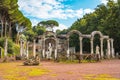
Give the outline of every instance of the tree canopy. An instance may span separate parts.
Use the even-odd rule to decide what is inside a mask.
[[[31,22],[28,18],[26,18],[18,8],[19,7],[17,3],[19,1],[17,0],[0,0],[0,17],[1,31],[1,37],[12,37],[16,35],[11,33],[13,33],[18,31],[15,31],[16,25],[15,26],[16,22],[19,26],[19,27],[23,26],[27,28],[31,28],[32,27]]]
[[[108,35],[112,38],[114,39],[114,43],[115,51],[118,52],[120,51],[120,46],[119,48],[120,42],[120,0],[118,0],[118,2],[116,3],[112,0],[108,0],[108,1],[107,5],[102,4],[98,5],[94,12],[89,14],[86,14],[82,17],[84,18],[77,19],[77,21],[75,21],[72,25],[69,30],[74,30],[74,29],[78,30],[82,33],[89,34],[93,31],[94,31],[98,30],[102,32],[103,34]]]
[[[49,20],[45,21],[42,21],[38,23],[38,25],[43,26],[46,28],[50,29],[50,31],[53,31],[53,27],[55,27],[59,26],[58,22],[54,20]]]

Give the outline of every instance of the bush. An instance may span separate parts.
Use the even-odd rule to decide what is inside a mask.
[[[1,50],[1,55],[0,56],[3,57],[4,55],[4,49],[1,47],[0,47],[2,51]]]
[[[16,44],[14,44],[13,49],[14,54],[16,54],[16,55],[20,53],[20,46]]]
[[[18,54],[20,49],[19,45],[17,45],[10,39],[8,39],[8,53],[10,54],[14,54],[12,53]],[[0,38],[0,47],[2,47],[4,49],[5,38]]]

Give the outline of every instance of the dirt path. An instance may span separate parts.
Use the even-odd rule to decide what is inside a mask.
[[[99,80],[104,80],[104,79],[100,79],[102,78],[106,78],[105,79],[106,80],[108,79],[111,80],[120,80],[120,60],[105,60],[107,61],[103,61],[96,63],[89,63],[73,64],[65,64],[61,63],[45,62],[41,62],[42,67],[43,67],[50,70],[50,73],[46,75],[35,77],[30,77],[29,80],[91,80],[91,78],[93,79],[95,77],[100,77],[100,78]],[[113,78],[117,78],[118,79],[113,79]]]

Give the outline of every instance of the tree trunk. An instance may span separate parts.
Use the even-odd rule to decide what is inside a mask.
[[[4,47],[5,45],[4,50],[4,56],[7,57],[7,52],[8,42],[7,38],[5,38],[5,42]]]
[[[3,18],[1,18],[1,28],[2,26],[1,31],[1,37],[3,37],[3,25],[4,27],[3,22]]]
[[[5,37],[7,37],[7,21],[5,19],[5,28],[4,33],[5,31],[4,35],[5,33]]]
[[[8,34],[11,39],[11,34],[12,30],[11,26],[11,22],[9,22],[9,33]]]

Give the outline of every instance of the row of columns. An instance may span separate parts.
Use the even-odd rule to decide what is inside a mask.
[[[111,55],[112,58],[116,57],[114,55],[113,40],[113,39],[107,39],[107,56],[109,59]],[[100,44],[101,58],[105,57],[104,56],[103,49],[103,38],[100,38]],[[23,56],[24,52],[24,44],[22,43],[24,43],[21,39],[20,44],[20,55]],[[34,58],[36,54],[36,43],[34,39],[33,41],[33,54]],[[83,37],[79,37],[80,41],[80,55],[83,54],[82,50],[83,52],[82,47],[82,41]],[[7,46],[8,42],[6,38],[5,41],[5,47],[4,56],[7,56]],[[93,48],[93,38],[91,38],[91,54],[93,54],[94,53]],[[45,57],[45,39],[43,42],[43,57]],[[56,38],[56,43],[55,56],[55,60],[57,57],[57,47],[58,43]],[[29,55],[28,54],[28,43],[30,42],[27,42],[26,45],[26,53],[27,59]],[[69,57],[69,38],[68,40],[68,44],[67,57]]]
[[[28,59],[29,55],[29,42],[27,40],[26,45],[26,50],[24,47],[24,43],[26,43],[22,40],[20,40],[20,56],[21,56],[25,55]],[[36,43],[34,39],[33,41],[33,55],[35,58],[36,54]]]
[[[107,54],[106,54],[108,59],[109,57],[110,59],[110,55],[113,59],[114,57],[114,52],[113,43],[113,39],[107,39]],[[105,57],[104,56],[103,49],[103,39],[105,38],[100,38],[100,46],[101,58]],[[91,38],[91,54],[95,53],[93,51],[93,38]],[[111,48],[111,52],[110,50]],[[111,44],[111,45],[110,46],[110,44]],[[112,54],[112,55],[111,56],[111,54]]]
[[[110,59],[110,55],[113,59],[114,57],[114,52],[113,43],[113,39],[107,39],[107,54],[106,54],[108,59],[109,57]],[[101,55],[100,53],[102,59],[104,57],[103,48],[103,42],[104,38],[100,38],[100,51]],[[80,55],[84,54],[83,53],[82,44],[83,37],[79,37],[80,43]],[[94,39],[92,37],[90,41],[91,45],[91,54],[95,53],[94,52],[93,45],[93,41]],[[67,57],[69,56],[69,37],[67,40],[68,44]],[[111,45],[110,46],[110,44],[111,44]]]
[[[20,40],[20,56],[26,56],[28,59],[29,55],[29,42],[27,40],[26,42],[22,40]],[[27,43],[26,44],[26,45],[23,44]],[[26,46],[26,48],[23,47]]]

